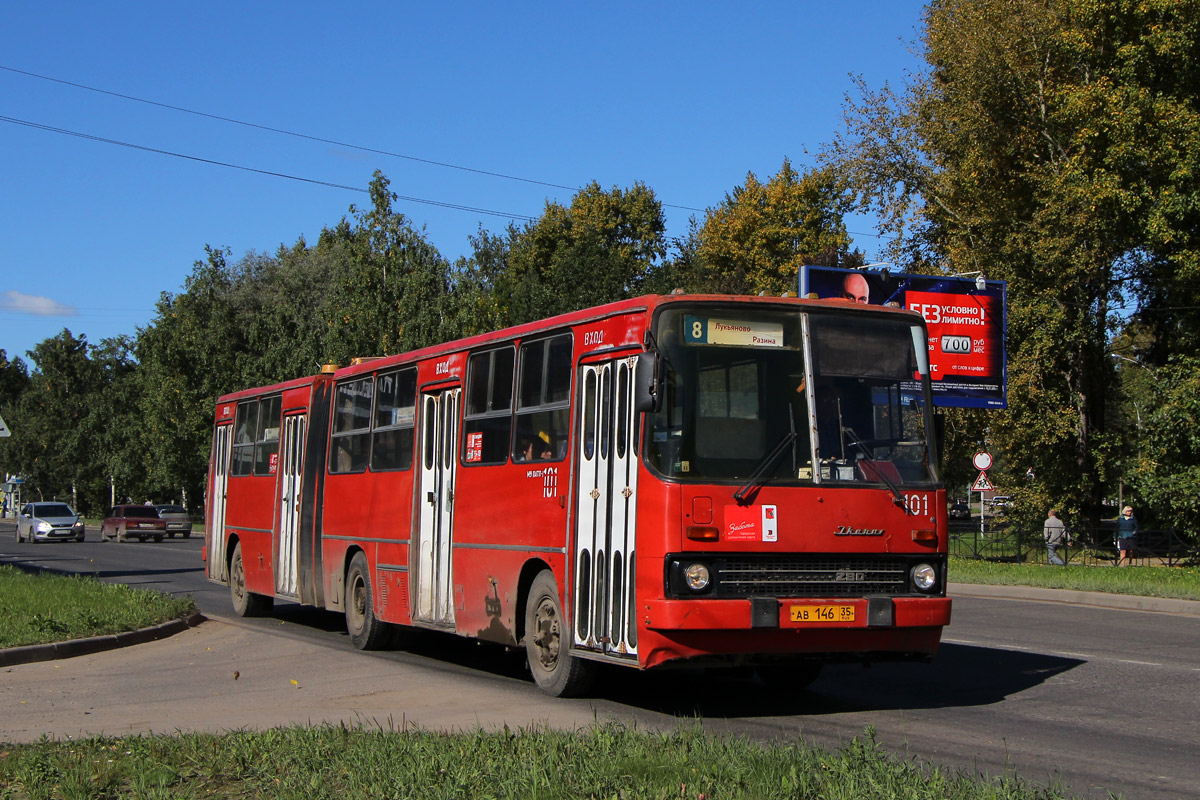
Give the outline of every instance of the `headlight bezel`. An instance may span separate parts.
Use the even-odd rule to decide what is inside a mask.
[[[911,584],[916,591],[925,594],[935,592],[939,585],[939,575],[936,566],[927,562],[921,562],[914,565],[910,570],[909,575]]]

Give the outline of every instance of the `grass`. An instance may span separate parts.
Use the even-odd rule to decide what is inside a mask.
[[[1052,567],[1041,564],[997,562],[955,557],[951,557],[948,569],[951,582],[1004,585],[1016,585],[1193,600],[1200,600],[1200,567],[1129,566],[1124,567],[1073,565],[1062,567]]]
[[[94,578],[47,573],[30,573],[9,565],[0,565],[0,648],[49,643],[134,630],[169,620],[185,617],[197,610],[191,598],[180,598],[153,591],[103,583]]]
[[[698,726],[685,726],[666,733],[641,732],[612,722],[577,731],[529,730],[450,734],[353,726],[290,727],[257,732],[109,737],[4,747],[0,752],[0,798],[181,798],[292,798],[310,800],[357,798],[593,798],[689,798],[693,800],[813,798],[853,798],[857,800],[1050,800],[1066,797],[1055,789],[1034,787],[1012,774],[990,778],[955,772],[889,756],[876,745],[871,730],[835,752],[796,743],[761,744],[735,737],[706,735]]]

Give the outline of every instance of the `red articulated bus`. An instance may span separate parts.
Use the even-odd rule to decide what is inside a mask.
[[[673,295],[636,298],[219,398],[207,492],[206,571],[210,580],[228,584],[238,614],[265,613],[276,598],[343,612],[352,642],[359,648],[384,647],[401,625],[428,628],[525,649],[534,680],[549,695],[585,692],[598,661],[649,669],[685,664],[752,666],[790,688],[810,684],[824,662],[932,658],[951,613],[946,591],[946,498],[937,473],[926,329],[919,314],[830,300],[709,295]]]

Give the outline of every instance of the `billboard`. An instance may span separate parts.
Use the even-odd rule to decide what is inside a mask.
[[[804,266],[800,272],[800,293],[802,297],[843,298],[856,302],[879,305],[892,305],[919,312],[925,320],[929,331],[930,362],[934,405],[947,407],[1006,409],[1006,282],[987,280],[982,288],[976,287],[976,278],[906,274],[812,266]]]

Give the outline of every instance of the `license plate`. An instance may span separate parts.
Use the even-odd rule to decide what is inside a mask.
[[[855,622],[856,612],[855,606],[840,604],[838,605],[791,605],[790,610],[790,620],[794,622],[817,623],[842,623]]]

